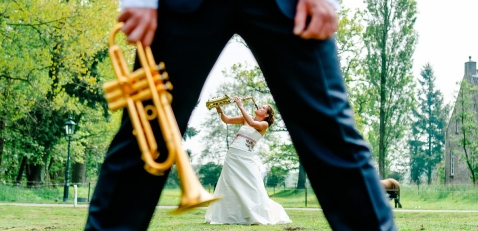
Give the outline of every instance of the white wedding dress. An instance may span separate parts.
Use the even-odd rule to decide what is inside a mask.
[[[273,201],[269,198],[264,186],[258,166],[253,158],[252,150],[257,141],[262,138],[262,135],[252,127],[244,125],[240,129],[231,145],[224,162],[223,168],[215,189],[214,195],[222,198],[222,199],[209,205],[206,212],[205,219],[206,223],[215,224],[242,224],[247,225],[260,224],[264,225],[271,224],[283,224],[292,222],[281,205]]]

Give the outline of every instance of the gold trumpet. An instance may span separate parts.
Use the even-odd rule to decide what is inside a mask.
[[[126,106],[134,128],[133,133],[137,139],[145,166],[146,171],[154,175],[163,175],[165,171],[171,168],[172,164],[176,162],[179,177],[181,184],[182,194],[179,206],[173,213],[180,213],[219,199],[207,192],[200,183],[190,164],[188,156],[182,148],[182,138],[170,104],[173,96],[167,91],[172,89],[172,85],[168,80],[168,75],[165,71],[164,63],[156,64],[150,46],[143,47],[141,42],[136,43],[138,55],[142,68],[130,73],[123,54],[119,46],[114,41],[116,34],[124,24],[119,22],[112,30],[109,37],[109,53],[117,79],[104,84],[105,96],[110,110],[115,111]],[[155,161],[159,156],[156,140],[149,121],[157,118],[169,153],[167,158],[162,164]],[[144,100],[152,100],[153,105],[142,106]]]
[[[234,103],[234,100],[230,98],[226,93],[225,96],[211,99],[206,102],[206,106],[210,111],[210,109],[233,103]],[[244,97],[246,98],[241,98],[241,100],[251,100],[254,104],[257,110],[258,108],[258,107],[253,97]]]

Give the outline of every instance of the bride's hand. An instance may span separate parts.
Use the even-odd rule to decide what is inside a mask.
[[[217,113],[222,113],[222,108],[220,107],[216,107]]]
[[[234,98],[234,102],[236,103],[239,108],[243,106],[242,101],[243,100],[238,97],[236,95]]]

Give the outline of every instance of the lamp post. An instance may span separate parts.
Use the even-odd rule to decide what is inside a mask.
[[[67,122],[65,122],[66,135],[68,136],[68,153],[66,165],[65,176],[64,195],[63,202],[67,202],[68,200],[68,192],[69,182],[68,184],[69,176],[70,154],[70,147],[71,137],[74,133],[75,126],[75,122],[73,121],[71,116],[69,116],[69,118]]]

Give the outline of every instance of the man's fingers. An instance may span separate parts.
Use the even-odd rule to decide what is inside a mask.
[[[131,33],[128,34],[127,39],[128,42],[134,43],[138,41],[139,41],[143,42],[144,36],[145,36],[147,31],[146,32],[147,24],[144,22],[140,22],[134,29]],[[144,44],[142,45],[146,46],[148,45]]]
[[[143,45],[147,46],[151,45],[152,42],[153,44],[154,35],[156,31],[156,27],[157,27],[156,21],[152,21],[154,22],[150,23],[146,29],[146,34],[144,35],[143,42],[142,40]]]
[[[322,31],[325,24],[323,20],[322,20],[317,17],[313,17],[310,22],[307,28],[300,36],[305,39],[307,39],[318,38],[321,31]]]
[[[132,16],[132,12],[126,9],[126,10],[123,11],[119,16],[117,20],[119,22],[124,22]]]
[[[337,29],[337,17],[334,8],[328,3],[323,0],[299,0],[297,7],[295,20],[294,33],[304,39],[316,39],[323,40],[332,37]],[[307,17],[310,17],[310,21],[307,25]]]
[[[308,13],[307,14],[307,9],[305,4],[303,1],[299,1],[296,8],[296,14],[294,20],[294,26],[293,33],[297,35],[301,34],[303,31],[306,25],[306,21]]]
[[[123,11],[118,18],[118,22],[125,22],[122,30],[127,36],[127,41],[131,43],[135,43],[139,41],[145,46],[149,46],[152,43],[157,25],[157,13],[156,9],[146,8],[128,8]]]
[[[335,19],[326,20],[318,19],[317,17],[313,17],[311,21],[307,28],[307,30],[303,32],[300,36],[305,39],[315,39],[324,40],[329,38],[333,36],[333,35],[337,29],[336,23]]]
[[[129,35],[132,31],[136,29],[138,25],[138,19],[135,17],[131,17],[125,21],[123,27],[121,29],[125,34]]]
[[[154,38],[155,32],[155,30],[148,30],[142,41],[143,45],[145,46],[149,46],[151,45]]]

